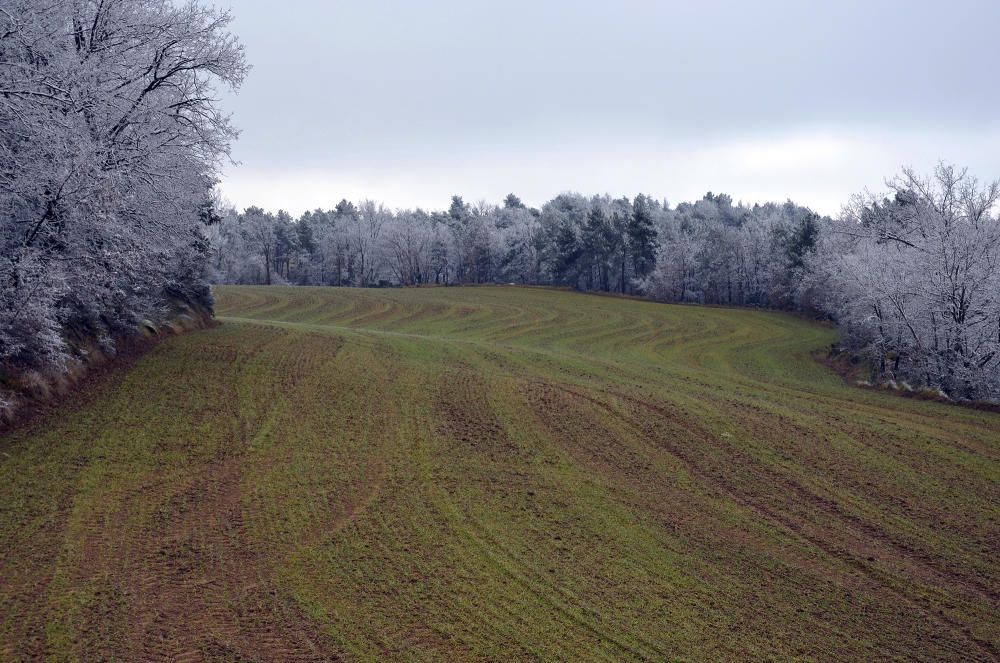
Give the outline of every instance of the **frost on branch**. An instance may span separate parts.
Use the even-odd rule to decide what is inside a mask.
[[[211,306],[204,276],[208,249],[204,232],[218,166],[236,132],[213,98],[215,85],[239,86],[247,70],[242,47],[227,30],[231,17],[191,1],[179,6],[164,0],[8,0],[0,10],[0,363],[28,368],[57,368],[68,358],[71,337],[111,338],[134,330],[139,320],[164,316],[173,300]]]
[[[822,294],[822,304],[840,324],[848,343],[869,352],[877,378],[908,381],[935,390],[940,390],[954,398],[1000,400],[1000,221],[992,214],[1000,196],[1000,182],[982,184],[965,172],[942,164],[928,180],[908,170],[890,182],[891,195],[881,199],[868,195],[856,197],[836,224],[825,229],[820,247],[811,263],[813,288]]]

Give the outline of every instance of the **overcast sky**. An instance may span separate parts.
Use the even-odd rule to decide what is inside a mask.
[[[677,203],[714,190],[744,201],[793,200],[833,214],[854,191],[880,188],[884,178],[905,164],[927,171],[940,159],[967,166],[984,180],[1000,176],[1000,1],[916,2],[847,1],[813,2],[606,1],[344,0],[225,0],[235,15],[234,30],[244,42],[253,69],[239,94],[224,99],[242,133],[233,153],[241,165],[226,169],[222,194],[240,209],[251,204],[298,213],[346,199],[374,198],[392,207],[444,208],[454,192],[468,200],[497,202],[511,190],[535,206],[563,191],[628,195],[643,192]]]

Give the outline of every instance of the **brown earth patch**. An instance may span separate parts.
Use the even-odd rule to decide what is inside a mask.
[[[224,459],[207,466],[184,491],[172,496],[149,532],[143,534],[145,544],[125,570],[127,590],[133,601],[123,659],[150,661],[198,661],[219,659],[249,661],[325,661],[335,658],[322,652],[323,639],[308,628],[308,621],[288,602],[267,587],[267,574],[245,533],[240,498],[240,459]]]
[[[497,457],[501,457],[516,453],[517,447],[510,439],[503,424],[492,410],[488,400],[489,385],[481,375],[470,369],[460,369],[447,372],[442,376],[435,404],[439,416],[437,424],[439,433],[451,442],[453,446],[465,451],[476,451]]]

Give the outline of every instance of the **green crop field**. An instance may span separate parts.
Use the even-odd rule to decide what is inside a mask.
[[[1000,647],[1000,415],[850,387],[811,356],[834,340],[831,329],[778,313],[676,306],[539,289],[494,287],[385,290],[229,287],[216,290],[220,327],[171,338],[91,393],[0,438],[0,659],[5,660],[531,660],[998,660]]]

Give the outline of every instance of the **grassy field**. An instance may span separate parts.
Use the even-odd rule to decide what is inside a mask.
[[[402,290],[226,287],[216,290],[221,327],[169,339],[99,391],[0,439],[0,652],[2,660],[432,660],[998,660],[1000,653],[1000,416],[849,387],[810,357],[834,338],[830,329],[774,313],[675,306],[543,290],[499,287]]]

